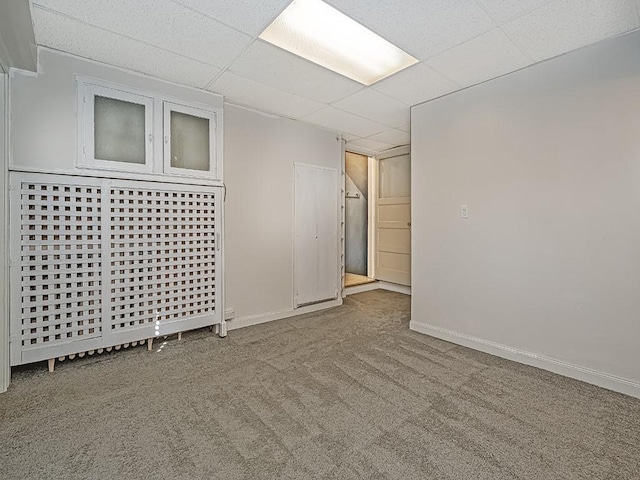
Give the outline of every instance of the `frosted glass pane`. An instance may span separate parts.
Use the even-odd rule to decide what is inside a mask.
[[[410,155],[400,155],[402,156],[393,157],[381,160],[379,164],[379,198],[402,197],[409,197],[411,194],[411,183],[410,185],[411,174]]]
[[[190,115],[179,112],[171,111],[171,166],[177,168],[190,169],[194,170],[209,171],[210,167],[209,121],[209,119]]]
[[[145,164],[145,105],[95,95],[94,100],[94,159],[137,164]]]

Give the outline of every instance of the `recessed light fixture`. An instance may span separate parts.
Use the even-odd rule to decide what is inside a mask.
[[[400,49],[367,28],[320,0],[294,0],[262,33],[259,38],[363,84],[370,85],[418,62],[415,58]]]

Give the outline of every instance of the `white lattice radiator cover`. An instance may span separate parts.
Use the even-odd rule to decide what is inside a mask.
[[[162,183],[12,172],[10,180],[11,261],[10,266],[11,314],[10,353],[13,366],[152,338],[223,322],[221,228],[222,200],[220,188]]]

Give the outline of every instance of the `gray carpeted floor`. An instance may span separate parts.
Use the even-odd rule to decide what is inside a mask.
[[[140,348],[58,364],[55,374],[47,374],[44,364],[16,371],[9,392],[0,396],[0,479],[119,479],[123,478],[184,479],[296,478],[358,479],[640,479],[640,401],[566,378],[484,354],[408,331],[410,297],[378,290],[349,297],[343,307],[231,332],[226,340],[204,331],[185,335],[180,343],[171,337],[158,352]]]

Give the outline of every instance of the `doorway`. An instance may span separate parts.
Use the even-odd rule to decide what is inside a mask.
[[[380,282],[384,288],[411,288],[411,169],[410,146],[394,148],[378,154],[375,158],[352,152],[345,152],[344,222],[345,258],[344,264],[345,270],[344,284],[345,288],[365,285],[374,282]]]
[[[369,157],[356,153],[346,152],[345,157],[345,270],[345,288],[374,282],[376,280],[370,277],[369,266],[369,250],[370,246],[369,235],[369,202],[370,198],[369,179]]]

